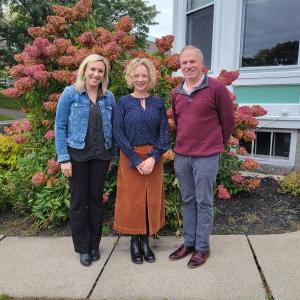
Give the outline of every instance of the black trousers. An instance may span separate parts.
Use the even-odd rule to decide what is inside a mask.
[[[75,251],[79,253],[89,253],[91,249],[98,249],[102,233],[102,224],[104,216],[104,207],[102,198],[104,183],[108,172],[110,161],[106,160],[95,160],[97,159],[84,162],[80,162],[72,160],[72,176],[69,181],[70,183],[71,194],[70,215],[70,222],[74,247]]]

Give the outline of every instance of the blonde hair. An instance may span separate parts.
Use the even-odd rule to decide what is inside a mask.
[[[100,61],[104,63],[105,67],[105,71],[101,86],[101,91],[102,95],[105,95],[106,91],[107,91],[109,78],[108,79],[109,69],[109,64],[106,58],[100,55],[96,54],[92,54],[88,56],[82,61],[82,62],[79,67],[78,72],[76,79],[75,86],[75,90],[79,92],[82,91],[85,85],[86,80],[84,75],[86,68],[88,64],[93,62]]]
[[[180,53],[180,58],[181,56],[185,51],[189,49],[194,50],[196,51],[200,58],[200,59],[204,60],[203,54],[201,50],[201,49],[198,48],[192,45],[188,45],[183,48],[182,49]]]
[[[125,70],[125,77],[128,87],[132,88],[133,86],[133,73],[136,68],[141,65],[146,67],[148,73],[149,81],[149,88],[153,88],[156,84],[156,71],[155,67],[152,62],[148,59],[144,58],[135,58],[128,64]]]

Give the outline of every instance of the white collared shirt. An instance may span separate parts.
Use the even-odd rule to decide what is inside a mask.
[[[199,86],[200,86],[204,79],[205,75],[203,74],[199,81],[194,85],[193,85],[191,89],[189,89],[187,85],[186,80],[184,81],[183,88],[187,94],[191,94],[194,89]]]

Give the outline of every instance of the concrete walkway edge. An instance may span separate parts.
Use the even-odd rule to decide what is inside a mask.
[[[196,269],[187,268],[188,258],[175,262],[169,261],[168,256],[182,241],[173,236],[162,236],[155,240],[151,239],[151,245],[156,255],[156,263],[150,264],[145,262],[141,265],[136,265],[131,262],[129,250],[130,237],[103,237],[100,245],[101,259],[90,267],[86,268],[80,265],[78,255],[73,252],[71,237],[6,237],[0,234],[0,294],[7,294],[14,297],[48,297],[52,298],[89,299],[167,300],[197,300],[266,299],[266,291],[258,267],[260,267],[270,290],[274,299],[295,300],[300,294],[300,262],[299,258],[300,248],[300,231],[283,234],[246,236],[242,235],[212,235],[211,240],[211,257],[204,265]]]

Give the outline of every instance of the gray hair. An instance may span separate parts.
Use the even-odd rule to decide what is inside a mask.
[[[192,45],[188,45],[183,48],[182,49],[180,53],[180,57],[186,50],[190,49],[195,50],[199,56],[202,60],[204,59],[203,54],[201,50],[201,49],[198,48]]]

